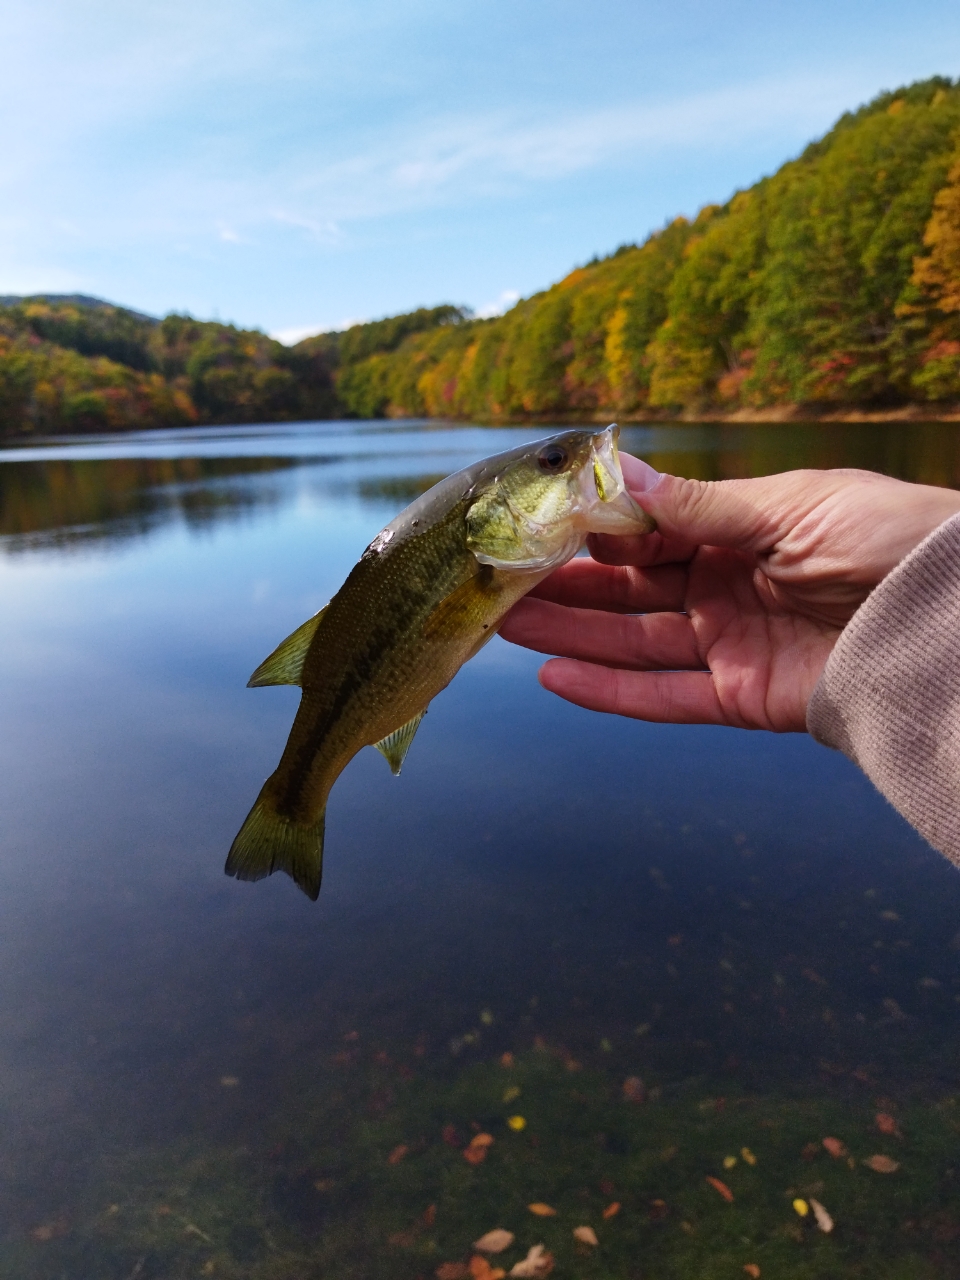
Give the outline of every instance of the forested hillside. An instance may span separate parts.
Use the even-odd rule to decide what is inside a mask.
[[[160,321],[86,298],[0,299],[0,434],[145,427],[200,422],[270,421],[341,416],[441,416],[477,419],[714,416],[736,413],[837,413],[918,406],[930,416],[960,407],[960,85],[938,77],[886,95],[841,119],[827,135],[774,174],[720,206],[707,204],[692,221],[678,218],[646,241],[590,263],[495,320],[473,320],[463,308],[441,306],[320,335],[288,349],[261,333],[173,314]]]
[[[645,242],[575,271],[549,290],[520,303],[503,318],[442,329],[409,339],[391,354],[370,357],[342,374],[337,390],[351,412],[495,418],[563,415],[642,416],[684,411],[705,414],[796,405],[813,411],[895,407],[918,401],[931,412],[960,398],[960,87],[940,78],[885,95],[839,122],[829,134],[774,174],[720,206],[706,205],[692,222],[680,218]]]

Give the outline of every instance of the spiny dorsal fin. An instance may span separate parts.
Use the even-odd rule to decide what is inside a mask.
[[[426,709],[424,709],[395,731],[374,744],[386,759],[394,776],[399,775],[404,758],[412,742]]]
[[[301,683],[303,664],[317,628],[326,610],[326,606],[287,637],[257,668],[249,679],[247,687],[257,687],[286,684],[297,685]]]

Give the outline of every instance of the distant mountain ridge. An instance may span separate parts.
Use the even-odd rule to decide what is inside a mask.
[[[0,307],[12,307],[33,302],[44,303],[53,306],[69,306],[94,310],[110,310],[123,311],[146,323],[159,324],[159,318],[90,295],[80,294],[63,294],[41,293],[28,295],[0,295]]]
[[[466,308],[446,304],[310,337],[289,349],[261,332],[175,314],[159,319],[85,295],[0,296],[0,435],[147,427],[192,422],[240,422],[339,417],[428,416],[486,421],[741,416],[960,415],[960,84],[939,76],[880,96],[842,119],[796,159],[722,205],[705,205],[693,220],[678,218],[643,242],[591,262],[496,319],[475,320]]]

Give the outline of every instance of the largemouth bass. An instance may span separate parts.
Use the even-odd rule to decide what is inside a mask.
[[[374,538],[330,604],[290,635],[255,671],[248,686],[292,684],[302,687],[301,701],[281,762],[266,783],[231,847],[224,870],[242,880],[258,880],[282,869],[315,901],[320,889],[326,803],[330,790],[345,766],[365,745],[377,745],[396,775],[430,701],[496,632],[509,608],[548,574],[577,554],[590,531],[624,534],[652,531],[654,523],[625,491],[616,445],[617,427],[597,431],[573,430],[485,459],[441,481],[404,510]]]

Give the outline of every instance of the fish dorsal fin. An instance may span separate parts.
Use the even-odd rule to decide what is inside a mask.
[[[283,684],[300,685],[304,661],[318,626],[326,610],[327,605],[287,637],[257,668],[249,679],[247,687],[258,687]]]
[[[426,712],[424,709],[395,731],[374,744],[388,762],[392,773],[396,776],[400,774],[402,763],[415,735],[421,721]]]

